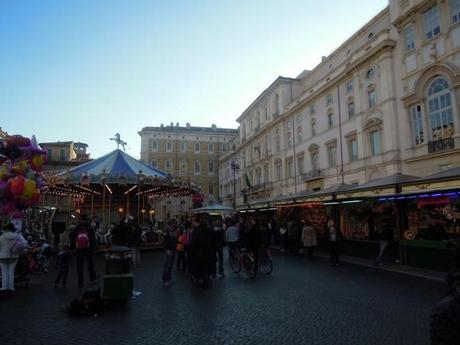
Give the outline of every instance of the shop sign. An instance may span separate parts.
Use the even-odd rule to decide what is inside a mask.
[[[445,196],[443,197],[431,197],[423,198],[419,199],[417,205],[419,208],[428,205],[443,205],[450,204],[450,200],[449,197]]]

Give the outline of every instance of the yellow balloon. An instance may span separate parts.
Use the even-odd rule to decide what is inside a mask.
[[[31,198],[35,193],[37,189],[35,180],[30,179],[26,179],[24,185],[24,187],[23,196],[27,199]]]
[[[32,159],[32,163],[36,168],[41,169],[44,163],[44,157],[41,155],[34,155]]]

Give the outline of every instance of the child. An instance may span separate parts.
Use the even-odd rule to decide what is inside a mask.
[[[67,278],[69,270],[70,254],[70,250],[68,246],[63,246],[60,252],[58,253],[56,263],[56,267],[58,270],[58,274],[55,281],[55,288],[58,288],[59,284],[62,278],[62,287],[66,287]]]

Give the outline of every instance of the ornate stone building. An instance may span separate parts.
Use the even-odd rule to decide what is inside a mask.
[[[460,73],[460,0],[440,1],[401,1],[391,0],[389,5],[312,70],[303,72],[295,78],[279,77],[249,106],[237,120],[240,124],[240,134],[233,151],[221,157],[219,166],[221,198],[231,205],[236,194],[236,205],[253,204],[278,196],[309,190],[323,189],[339,183],[360,184],[397,173],[426,176],[446,168],[460,166],[458,105]],[[240,170],[232,170],[232,163]]]
[[[216,203],[219,199],[218,166],[218,157],[232,149],[230,143],[238,133],[236,129],[219,128],[215,125],[208,127],[201,127],[191,126],[188,122],[185,126],[174,125],[172,122],[170,126],[145,127],[138,133],[141,137],[141,159],[152,166],[176,176],[194,183],[198,186],[203,197],[202,204],[206,205]],[[188,197],[181,199],[174,199],[158,201],[155,206],[158,218],[165,219],[184,213],[193,207],[192,198]]]

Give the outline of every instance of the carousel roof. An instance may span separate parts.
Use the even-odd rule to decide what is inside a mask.
[[[146,177],[159,178],[166,178],[168,174],[157,169],[151,167],[139,161],[122,151],[117,149],[97,159],[85,163],[66,171],[60,172],[55,176],[59,179],[64,179],[69,182],[79,183],[84,176],[88,176],[91,182],[99,182],[104,174],[108,183],[113,182],[117,182],[122,177],[126,178],[127,182],[137,180],[140,173]]]

